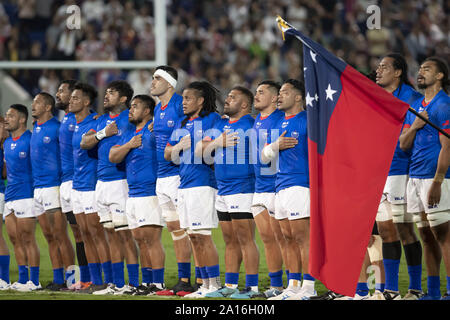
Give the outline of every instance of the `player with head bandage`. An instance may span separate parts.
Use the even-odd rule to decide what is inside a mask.
[[[80,147],[86,150],[98,148],[97,184],[95,190],[95,195],[100,221],[108,235],[111,259],[112,281],[106,289],[92,292],[96,295],[109,294],[123,294],[130,290],[129,286],[139,287],[139,268],[137,247],[129,229],[125,211],[128,194],[128,185],[126,179],[126,173],[125,162],[113,163],[109,159],[109,153],[112,146],[116,145],[124,133],[134,126],[128,122],[130,101],[133,95],[133,90],[127,82],[122,80],[116,80],[108,83],[104,98],[104,108],[106,113],[97,119],[97,128],[91,130],[83,136]],[[124,265],[124,259],[126,261],[129,278],[129,285],[125,284]]]
[[[279,220],[282,232],[288,243],[288,248],[286,265],[289,269],[289,286],[279,295],[268,299],[271,300],[304,300],[316,295],[315,286],[315,279],[308,273],[309,255],[309,228],[310,206],[309,179],[307,135],[307,120],[303,102],[305,91],[303,82],[293,79],[289,79],[283,83],[278,96],[278,109],[284,112],[284,116],[275,127],[278,131],[278,139],[271,134],[268,138],[268,145],[263,148],[261,155],[261,160],[266,163],[278,156],[279,167],[276,179],[275,214],[275,218]],[[303,282],[301,280],[303,270]]]
[[[131,100],[129,116],[129,120],[133,125],[123,135],[116,145],[111,148],[109,156],[111,162],[119,163],[125,160],[126,164],[127,180],[129,188],[129,195],[126,206],[126,211],[129,227],[139,246],[141,261],[141,268],[152,271],[151,280],[143,278],[142,285],[136,288],[130,287],[127,293],[138,295],[150,295],[164,289],[164,267],[165,255],[161,240],[161,234],[164,223],[155,190],[157,166],[156,155],[156,144],[154,133],[147,128],[152,121],[155,106],[155,102],[149,95],[137,95]]]
[[[153,78],[150,90],[151,95],[158,98],[159,102],[155,108],[153,127],[156,139],[157,156],[158,166],[156,188],[156,192],[158,199],[167,228],[172,237],[175,254],[178,267],[178,282],[170,289],[159,291],[156,295],[184,295],[193,292],[198,288],[199,284],[191,285],[191,244],[188,236],[185,230],[180,227],[179,214],[177,210],[177,194],[180,183],[179,166],[172,162],[164,160],[164,150],[177,122],[181,121],[185,117],[183,112],[182,103],[182,97],[175,91],[177,82],[178,74],[175,68],[168,66],[158,66],[153,74]],[[201,281],[198,266],[196,266],[197,281]]]
[[[204,298],[206,293],[215,291],[221,287],[220,280],[219,259],[217,251],[211,235],[211,230],[217,227],[218,220],[215,208],[215,200],[217,192],[216,180],[211,166],[205,163],[202,157],[194,154],[197,143],[202,143],[206,131],[214,127],[222,119],[216,111],[216,102],[217,90],[207,82],[193,82],[187,86],[183,92],[183,109],[185,116],[183,120],[178,122],[166,146],[164,155],[166,160],[180,164],[180,184],[178,190],[178,211],[180,215],[180,227],[186,230],[192,243],[192,247],[202,282],[201,287],[196,291],[184,296],[194,298]]]
[[[7,176],[7,184],[5,194],[5,205],[3,217],[9,238],[14,248],[15,259],[18,266],[18,281],[12,284],[9,288],[14,290],[26,292],[42,289],[39,279],[40,271],[40,254],[35,234],[36,222],[36,215],[33,209],[33,184],[32,169],[30,155],[30,148],[31,132],[27,130],[28,109],[23,105],[19,104],[15,104],[10,106],[5,115],[5,129],[9,132],[10,136],[5,140],[3,148]]]
[[[440,262],[443,257],[447,278],[447,291],[441,299],[450,300],[450,169],[450,139],[409,111],[400,138],[400,147],[411,152],[411,162],[409,170],[410,177],[407,187],[407,211],[414,214],[417,221],[418,230],[423,242],[424,254],[428,277],[427,283],[428,291],[420,300],[435,300],[441,298],[440,285]],[[424,97],[416,101],[412,106],[419,113],[443,131],[450,133],[450,99],[447,93],[449,82],[449,72],[448,67],[444,61],[436,57],[429,57],[420,66],[417,79],[418,88],[424,90]]]
[[[59,187],[61,183],[61,164],[59,142],[59,136],[60,122],[53,116],[52,112],[55,106],[55,99],[49,94],[45,92],[41,92],[34,97],[32,104],[32,115],[35,121],[30,144],[30,154],[32,167],[34,192],[34,210],[45,238],[48,244],[50,257],[53,269],[53,281],[45,288],[54,291],[58,291],[66,287],[64,279],[64,267],[67,271],[66,278],[69,278],[73,274],[74,270],[68,271],[69,267],[73,266],[75,262],[75,253],[67,231],[67,220],[61,209]]]

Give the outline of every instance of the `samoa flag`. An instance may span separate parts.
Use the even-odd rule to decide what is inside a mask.
[[[409,106],[377,85],[365,76],[292,27],[283,30],[285,34],[294,36],[303,42],[303,52],[306,105],[308,121],[308,140],[311,208],[309,272],[330,290],[349,296],[354,296],[360,272],[393,156],[405,116]]]

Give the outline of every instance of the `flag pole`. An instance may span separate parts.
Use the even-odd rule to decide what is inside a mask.
[[[409,107],[409,111],[431,126],[447,138],[450,139],[450,134],[449,134],[437,126],[428,119],[424,117],[419,113],[411,107]],[[285,34],[284,36],[285,30],[283,29],[288,29],[290,28],[295,29],[295,28],[283,19],[282,20],[281,16],[277,15],[276,22],[277,20],[278,27],[282,33],[283,41],[285,40]],[[303,41],[301,43],[305,44]]]

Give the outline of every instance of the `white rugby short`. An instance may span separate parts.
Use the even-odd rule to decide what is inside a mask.
[[[25,198],[27,199],[23,199],[8,201],[5,204],[3,216],[4,219],[6,217],[13,212],[17,218],[34,218],[39,216],[35,214],[33,204],[35,199],[31,198]],[[43,213],[42,211],[41,214]]]
[[[95,191],[80,191],[72,189],[71,194],[73,214],[78,214],[82,213],[86,214],[97,213],[97,207],[95,197]]]
[[[157,178],[156,183],[156,192],[159,203],[161,207],[163,219],[167,222],[171,222],[180,220],[179,215],[177,208],[178,188],[180,184],[180,176],[178,175],[171,176],[162,178]]]
[[[252,204],[252,212],[254,217],[256,216],[264,210],[266,209],[271,217],[275,217],[275,193],[254,193]]]
[[[433,181],[433,179],[426,179],[410,178],[408,182],[407,189],[407,196],[408,200],[407,205],[407,211],[414,214],[420,212],[431,213],[450,210],[450,179],[444,179],[441,185],[441,196],[439,204],[433,207],[428,207],[428,192]]]
[[[46,211],[57,208],[61,207],[60,201],[59,186],[53,186],[55,187],[39,188],[34,188],[34,210],[37,216],[38,216]]]
[[[61,209],[63,213],[71,212],[72,210],[72,202],[71,198],[72,194],[72,180],[71,180],[63,182],[60,186],[60,197]]]
[[[0,215],[2,215],[5,210],[5,195],[4,193],[0,193]]]
[[[392,204],[407,204],[407,196],[406,192],[408,180],[408,175],[394,175],[392,176],[388,176],[385,185],[380,203],[386,200]]]
[[[150,225],[164,226],[161,210],[159,206],[158,199],[156,196],[146,196],[144,197],[129,197],[126,202],[126,213],[128,224],[129,229],[135,229],[143,226]]]
[[[294,186],[282,190],[276,193],[275,198],[275,218],[279,220],[286,219],[293,220],[310,217],[310,192],[309,188],[298,186]]]
[[[126,202],[128,198],[128,185],[126,179],[111,181],[106,182],[102,181],[97,181],[95,192],[96,202],[100,219],[100,223],[104,224],[105,228],[113,227],[118,231],[128,229],[128,224],[125,211],[126,207]]]
[[[202,187],[197,187],[182,189],[178,189],[178,209],[180,217],[180,227],[184,229],[198,230],[199,229],[208,229],[217,228],[218,224],[218,217],[215,208],[215,201],[217,190],[208,186],[200,186]]]
[[[242,194],[224,195],[216,195],[215,206],[216,210],[219,211],[231,213],[243,212],[246,213],[251,213],[251,208],[253,196],[253,193],[240,193]]]

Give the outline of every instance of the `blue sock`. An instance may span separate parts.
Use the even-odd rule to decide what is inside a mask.
[[[301,281],[302,275],[302,273],[289,273],[289,278],[287,279],[292,280],[296,280]]]
[[[113,282],[116,287],[121,288],[125,285],[124,266],[124,262],[122,261],[123,262],[112,263]]]
[[[227,272],[225,274],[225,284],[236,285],[236,286],[238,285],[239,277],[239,273],[235,273]]]
[[[99,285],[103,284],[103,282],[101,270],[101,264],[99,263],[88,263],[88,266],[90,274],[90,278],[93,284],[95,285]]]
[[[152,269],[153,280],[153,284],[154,283],[164,284],[164,268],[159,268],[161,269]]]
[[[421,274],[422,276],[422,265],[417,265],[413,266],[407,266],[409,276],[410,280],[409,289],[417,290],[422,291]]]
[[[127,264],[128,276],[129,280],[129,284],[134,287],[138,287],[139,285],[139,264]]]
[[[449,294],[450,296],[450,276],[445,277],[447,278],[447,288],[446,286],[447,290],[447,294]]]
[[[64,268],[56,268],[58,269],[53,269],[53,282],[57,284],[63,284],[64,282]]]
[[[276,272],[269,272],[268,274],[270,278],[270,286],[273,287],[283,287],[283,283],[282,278],[283,272],[284,271],[280,270]]]
[[[288,283],[289,281],[289,275],[290,273],[288,269],[285,270],[285,271],[287,279]]]
[[[388,290],[395,291],[399,291],[398,286],[399,270],[400,260],[387,259],[383,259],[383,262],[385,270],[385,289]]]
[[[315,281],[315,278],[313,277],[309,274],[305,273],[303,276],[303,280],[314,281]],[[301,273],[300,274],[301,276]]]
[[[369,289],[367,283],[368,282],[358,282],[356,290],[356,294],[358,294],[360,296],[365,296],[369,293]]]
[[[246,288],[251,287],[258,287],[259,279],[259,274],[246,274],[246,279],[245,277],[246,284]]]
[[[142,279],[142,283],[150,284],[153,283],[153,278],[152,269],[147,267],[142,267],[141,269]]]
[[[40,267],[38,266],[34,266],[36,267],[30,267],[30,279],[37,287],[39,284],[39,279]]]
[[[196,265],[195,270],[195,275],[196,279],[202,279],[200,268],[201,267],[197,267]]]
[[[428,276],[427,282],[428,294],[428,295],[433,296],[441,296],[440,287],[440,276]]]
[[[91,281],[90,272],[89,274],[89,269],[88,265],[81,265],[83,266],[79,266],[80,270],[80,281],[83,282],[89,282]]]
[[[28,282],[29,280],[29,275],[28,266],[24,265],[19,265],[18,268],[19,277],[18,282],[22,284],[24,284]]]
[[[201,276],[199,277],[202,279],[208,279],[208,275],[206,269],[206,267],[199,267]]]
[[[212,266],[208,266],[206,267],[207,277],[210,278],[216,278],[220,276],[220,269],[219,265],[214,265]]]
[[[186,262],[184,263],[178,263],[178,277],[181,278],[186,278],[190,279],[191,275],[191,264],[190,262]]]
[[[105,282],[106,283],[113,283],[114,279],[113,274],[112,265],[111,261],[107,261],[103,263],[101,263],[101,267],[103,271]],[[122,267],[123,269],[123,264]]]
[[[376,283],[375,286],[375,290],[377,290],[381,292],[383,292],[385,287],[385,283]]]
[[[8,255],[4,255],[0,256],[0,279],[4,280],[5,282],[10,283],[9,271],[10,263],[10,256]]]

